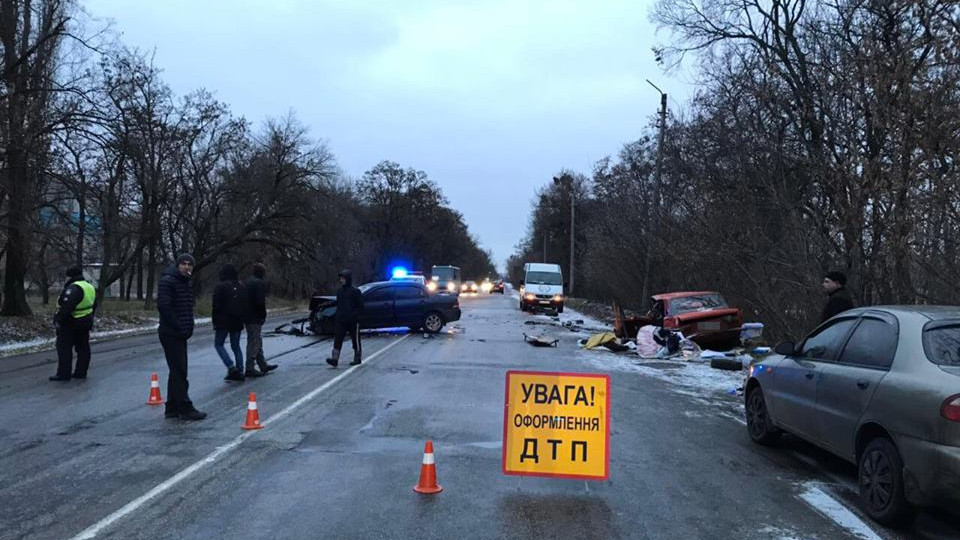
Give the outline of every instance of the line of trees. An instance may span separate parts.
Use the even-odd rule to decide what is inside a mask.
[[[151,304],[160,267],[180,252],[194,253],[199,287],[216,263],[265,261],[270,267],[275,293],[297,298],[336,283],[337,269],[351,266],[361,279],[384,278],[389,260],[406,260],[427,269],[430,264],[460,264],[466,273],[493,273],[491,258],[426,174],[385,160],[355,182],[343,174],[325,143],[313,138],[293,114],[255,128],[204,89],[180,97],[171,90],[149,56],[110,41],[108,32],[92,33],[77,0],[0,0],[0,256],[4,257],[2,315],[30,315],[26,290],[35,285],[46,303],[50,284],[71,264],[99,264],[100,274],[92,276],[100,294],[117,282],[122,297]]]
[[[960,169],[960,4],[945,0],[834,0],[826,3],[797,0],[719,0],[712,2],[661,0],[652,11],[653,19],[672,32],[672,42],[655,52],[671,68],[687,55],[697,58],[701,87],[685,109],[671,111],[666,128],[661,197],[653,197],[657,145],[652,124],[647,135],[623,147],[617,155],[599,160],[590,177],[578,177],[577,295],[643,305],[643,270],[648,257],[652,263],[649,290],[718,289],[747,311],[747,318],[764,321],[775,335],[794,335],[813,324],[821,307],[816,288],[824,269],[846,270],[858,303],[960,303]],[[538,194],[529,233],[510,262],[513,272],[523,260],[539,260],[545,230],[550,260],[568,261],[569,250],[560,239],[551,242],[549,233],[563,228],[563,186],[549,185]]]

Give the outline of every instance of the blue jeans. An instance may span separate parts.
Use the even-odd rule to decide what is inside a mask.
[[[242,371],[244,370],[242,350],[240,346],[240,339],[242,330],[215,330],[215,349],[224,364],[228,369],[234,367]],[[231,360],[224,345],[228,334],[230,338],[230,345],[235,357],[235,362]]]

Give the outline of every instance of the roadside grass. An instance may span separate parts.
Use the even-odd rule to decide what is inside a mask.
[[[56,337],[53,322],[53,316],[56,311],[57,296],[51,295],[50,303],[44,305],[39,297],[27,297],[33,313],[27,317],[0,317],[0,344],[16,342],[23,342]],[[108,298],[103,300],[95,321],[94,331],[105,331],[122,330],[155,324],[159,317],[155,307],[146,310],[143,300],[133,299],[129,301],[115,298]],[[268,297],[266,307],[270,310],[307,310],[308,301]],[[212,299],[209,293],[197,298],[195,313],[197,318],[210,317],[212,312]]]

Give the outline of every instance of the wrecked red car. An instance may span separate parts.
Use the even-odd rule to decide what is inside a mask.
[[[615,332],[622,337],[635,337],[640,327],[650,324],[680,331],[686,337],[691,339],[703,348],[726,350],[739,345],[740,333],[743,321],[742,311],[738,308],[730,307],[720,293],[710,291],[680,292],[660,294],[651,297],[651,307],[643,317],[625,317],[618,306]]]

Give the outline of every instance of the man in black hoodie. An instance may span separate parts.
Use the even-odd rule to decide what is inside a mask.
[[[177,258],[176,265],[165,269],[158,285],[157,304],[160,317],[158,332],[169,370],[165,418],[180,418],[186,420],[200,420],[206,417],[206,413],[198,411],[194,406],[188,395],[189,384],[187,377],[188,368],[187,341],[192,335],[194,327],[194,313],[195,299],[191,281],[195,260],[191,254],[182,254]]]
[[[352,286],[352,274],[350,270],[342,270],[339,275],[341,286],[337,293],[337,300],[335,316],[335,336],[332,356],[325,361],[333,367],[338,367],[340,352],[346,332],[351,334],[354,356],[354,361],[349,365],[357,365],[361,364],[362,349],[359,331],[359,317],[364,307],[362,294],[358,289]]]
[[[825,273],[822,283],[822,287],[828,296],[828,300],[823,310],[821,318],[821,323],[838,314],[853,308],[854,306],[850,293],[845,287],[847,279],[844,273],[835,271]]]
[[[91,356],[89,337],[93,324],[96,294],[93,285],[83,279],[82,270],[79,266],[74,266],[65,271],[68,279],[58,300],[59,308],[54,317],[54,323],[56,327],[56,347],[58,355],[58,366],[56,375],[49,377],[50,381],[66,381],[72,378],[86,379]],[[76,369],[71,374],[74,348],[77,353]]]
[[[246,323],[245,328],[247,336],[247,355],[245,377],[256,377],[264,375],[278,367],[277,365],[267,363],[264,356],[262,345],[262,328],[267,317],[266,306],[267,285],[264,280],[266,269],[265,265],[258,262],[253,265],[252,274],[244,283],[249,298],[250,308],[248,312],[249,317]]]

